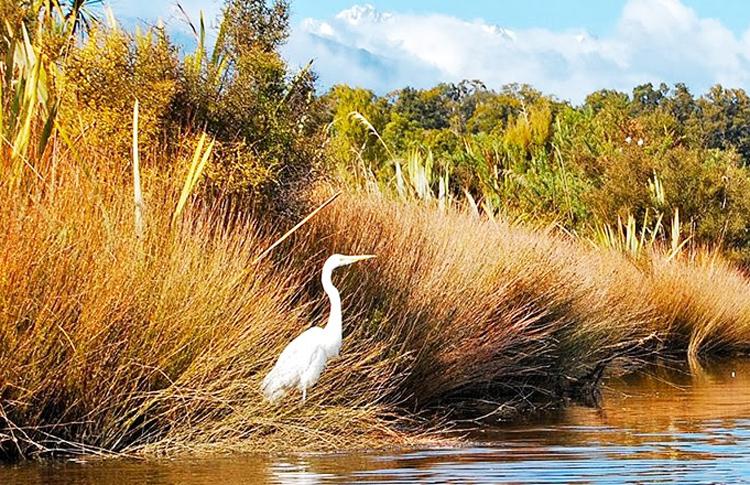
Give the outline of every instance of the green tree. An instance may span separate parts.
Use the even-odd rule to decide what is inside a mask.
[[[698,99],[698,108],[700,112],[700,124],[705,146],[709,148],[717,148],[724,149],[733,148],[737,150],[746,165],[750,163],[750,99],[744,89],[728,89],[716,84],[705,96]]]
[[[393,101],[392,111],[415,123],[417,127],[424,129],[442,129],[450,126],[451,107],[450,100],[446,95],[446,90],[444,84],[428,90],[418,90],[408,87],[396,92],[392,97]]]
[[[347,166],[354,162],[364,162],[370,170],[377,170],[382,162],[388,158],[386,151],[373,129],[379,134],[383,133],[389,117],[388,103],[382,98],[377,98],[373,92],[365,89],[348,87],[343,85],[337,85],[324,97],[328,106],[331,119],[330,128],[330,141],[329,152],[336,164]]]
[[[667,98],[669,92],[669,88],[665,83],[661,83],[656,90],[651,83],[647,83],[634,87],[632,94],[632,105],[635,114],[652,111],[658,109]]]
[[[212,56],[199,57],[200,69],[184,66],[182,88],[175,103],[179,123],[204,129],[217,138],[215,163],[206,170],[214,185],[229,193],[262,193],[270,196],[291,188],[310,173],[320,160],[318,133],[320,125],[316,116],[317,102],[314,95],[315,75],[306,67],[292,76],[277,49],[288,38],[289,6],[286,1],[277,0],[270,4],[263,0],[226,0],[215,49]]]

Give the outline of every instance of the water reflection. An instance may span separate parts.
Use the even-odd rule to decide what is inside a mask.
[[[261,483],[304,484],[358,482],[380,483],[427,482],[505,482],[566,483],[580,481],[687,482],[750,482],[750,361],[733,361],[711,366],[692,374],[684,369],[655,368],[646,373],[608,382],[602,410],[574,407],[521,424],[475,434],[475,446],[459,449],[422,450],[396,454],[308,455],[269,457],[250,456],[148,463],[114,461],[86,464],[69,463],[39,464],[0,468],[0,483],[69,483],[92,484],[147,483],[153,484],[233,483]]]

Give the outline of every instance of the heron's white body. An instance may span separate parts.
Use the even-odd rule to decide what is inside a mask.
[[[309,328],[293,340],[282,352],[273,368],[263,380],[262,391],[268,400],[275,401],[292,389],[296,388],[301,392],[303,401],[306,399],[307,390],[317,383],[328,361],[338,356],[342,342],[342,317],[340,296],[338,291],[332,284],[331,277],[333,270],[338,267],[371,257],[372,256],[353,256],[333,255],[324,264],[322,275],[323,287],[330,300],[331,308],[328,322],[325,328],[315,327]]]

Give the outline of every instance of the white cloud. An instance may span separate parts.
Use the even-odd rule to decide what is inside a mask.
[[[295,28],[284,52],[292,64],[303,66],[311,57],[325,87],[341,82],[368,87],[382,93],[406,85],[425,87],[442,81],[455,82],[464,79],[481,79],[491,88],[514,82],[529,83],[542,90],[575,101],[581,101],[586,94],[601,88],[628,90],[643,82],[685,82],[699,93],[715,83],[743,87],[750,81],[750,30],[739,37],[717,20],[700,17],[678,0],[629,0],[623,8],[615,29],[604,37],[594,37],[583,29],[556,31],[540,28],[512,30],[488,23],[481,19],[467,20],[440,14],[419,15],[394,12],[380,12],[368,5],[355,6],[327,19],[306,19]]]

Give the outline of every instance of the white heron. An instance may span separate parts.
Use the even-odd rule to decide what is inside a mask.
[[[333,269],[375,257],[371,255],[362,255],[352,256],[333,254],[324,264],[321,277],[323,288],[330,301],[330,313],[327,325],[323,328],[315,326],[306,330],[287,345],[280,355],[275,365],[262,382],[262,392],[269,401],[275,401],[284,395],[287,391],[296,387],[302,394],[302,402],[306,399],[307,390],[317,382],[328,361],[339,354],[342,341],[342,312],[340,294],[331,281]]]

